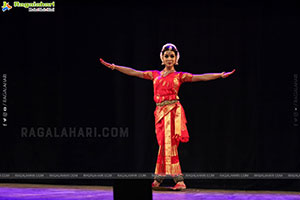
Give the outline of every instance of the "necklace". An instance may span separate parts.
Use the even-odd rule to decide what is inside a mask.
[[[162,77],[165,77],[169,74],[173,72],[175,72],[175,70],[172,70],[168,71],[163,71]]]

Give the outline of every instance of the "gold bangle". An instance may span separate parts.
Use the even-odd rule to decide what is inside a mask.
[[[111,64],[111,68],[113,71],[116,67],[115,64]]]
[[[221,76],[219,77],[224,79],[223,74],[224,76],[224,72],[223,72],[219,75]]]

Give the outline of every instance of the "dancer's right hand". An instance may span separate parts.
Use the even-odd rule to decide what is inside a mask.
[[[111,63],[106,62],[101,58],[100,57],[100,62],[105,66],[113,70],[115,66],[114,64],[109,64]]]

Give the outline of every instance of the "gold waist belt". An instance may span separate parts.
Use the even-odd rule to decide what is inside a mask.
[[[162,106],[171,104],[176,103],[179,101],[177,100],[168,100],[164,101],[160,103],[156,103],[156,106]]]

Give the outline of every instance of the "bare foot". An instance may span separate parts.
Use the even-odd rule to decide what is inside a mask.
[[[186,186],[184,182],[182,181],[178,182],[177,183],[172,189],[173,190],[182,190],[186,189]]]
[[[154,180],[152,184],[152,188],[156,188],[159,187],[160,183],[158,181]]]

